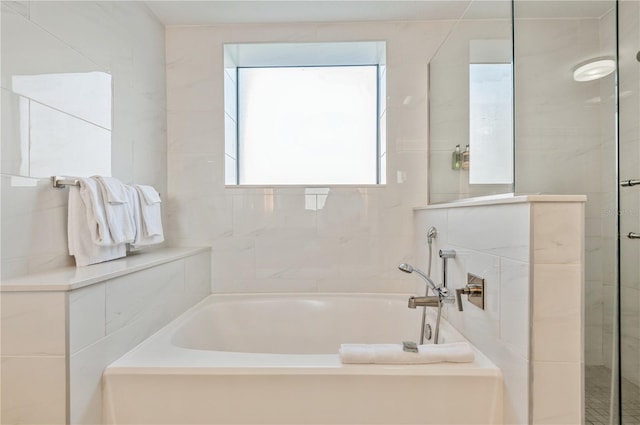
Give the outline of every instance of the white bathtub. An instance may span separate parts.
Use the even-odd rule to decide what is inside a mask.
[[[408,296],[381,294],[289,294],[261,295],[212,295],[108,367],[103,376],[105,422],[112,424],[501,424],[502,406],[502,379],[499,369],[477,350],[474,363],[460,364],[398,365],[342,365],[337,354],[340,343],[390,343],[418,339],[421,312],[406,308]],[[440,333],[446,342],[460,341],[464,338],[443,320]],[[428,322],[435,324],[431,313]]]

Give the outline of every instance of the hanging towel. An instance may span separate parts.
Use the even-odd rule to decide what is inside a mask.
[[[123,244],[102,246],[94,243],[94,238],[100,233],[95,205],[85,202],[81,193],[82,190],[88,191],[92,190],[87,184],[87,179],[80,179],[80,187],[74,186],[70,187],[69,193],[68,214],[68,242],[69,254],[75,256],[76,266],[84,266],[123,257],[126,255],[126,246]],[[104,228],[102,230],[108,233],[108,229]]]
[[[100,190],[97,183],[94,179],[86,178],[78,178],[80,184],[79,191],[79,195],[83,204],[84,212],[86,216],[85,220],[89,228],[89,232],[92,242],[101,246],[114,246],[116,244],[111,237]],[[77,192],[70,190],[70,201],[72,192]]]
[[[160,236],[163,240],[163,231],[161,217],[161,209],[160,205],[161,201],[159,194],[152,186],[140,185],[134,185],[134,186],[139,195],[142,223],[143,236],[145,237]]]
[[[403,351],[403,344],[341,344],[339,351],[341,362],[347,364],[420,364],[450,362],[463,363],[473,362],[474,358],[474,353],[469,344],[465,342],[458,343],[436,344],[431,344],[419,345],[417,353]]]
[[[130,199],[125,185],[117,179],[112,177],[94,176],[91,178],[96,180],[104,203],[105,213],[111,237],[116,244],[133,242],[135,238],[135,231],[136,231],[133,214],[133,209],[129,202]]]
[[[130,203],[133,207],[133,214],[136,227],[136,234],[135,239],[131,246],[133,250],[146,246],[163,242],[164,240],[160,215],[160,206],[159,201],[148,206],[146,199],[140,190],[138,185],[128,186],[129,191]],[[147,217],[151,220],[157,221],[157,227],[159,227],[159,232],[151,235],[147,225]]]

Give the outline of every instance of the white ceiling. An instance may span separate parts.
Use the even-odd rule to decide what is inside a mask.
[[[201,25],[263,23],[322,22],[400,21],[407,20],[442,20],[463,18],[470,19],[510,18],[510,0],[415,0],[411,1],[403,0],[203,0],[197,1],[185,0],[153,1],[145,2],[164,25]],[[516,19],[537,18],[600,18],[614,7],[614,0],[516,0]]]
[[[251,1],[239,0],[175,1],[147,1],[148,5],[164,25],[199,25],[216,24],[316,22],[394,21],[401,20],[432,20],[457,19],[462,15],[469,4],[470,0],[423,0],[419,1],[387,0],[378,1],[368,0],[327,0]]]

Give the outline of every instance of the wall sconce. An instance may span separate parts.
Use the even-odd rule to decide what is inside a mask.
[[[579,64],[574,68],[573,77],[575,81],[582,82],[590,81],[605,77],[613,72],[616,67],[615,61],[612,59],[604,57],[594,58]]]

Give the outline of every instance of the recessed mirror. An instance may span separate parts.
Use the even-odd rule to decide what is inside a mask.
[[[511,1],[484,1],[474,0],[455,26],[430,63],[429,70],[429,203],[438,203],[479,196],[513,192],[514,159],[513,120],[513,82]]]

